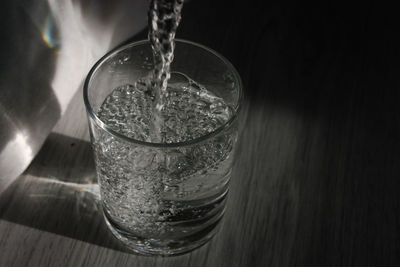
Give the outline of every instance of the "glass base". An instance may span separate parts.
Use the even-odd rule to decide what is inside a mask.
[[[115,237],[125,245],[129,249],[135,253],[151,256],[151,255],[166,256],[171,256],[180,255],[191,251],[201,246],[211,239],[219,229],[219,223],[222,217],[222,215],[213,223],[202,230],[180,239],[176,240],[162,240],[145,238],[133,235],[133,234],[119,228],[117,224],[113,223],[111,219],[104,213],[103,213],[107,225]]]

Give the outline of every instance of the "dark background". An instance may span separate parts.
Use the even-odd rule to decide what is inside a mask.
[[[272,210],[264,209],[265,221],[276,219],[270,228],[263,232],[261,228],[254,229],[253,242],[248,243],[253,252],[249,265],[287,266],[400,266],[400,209],[399,192],[400,188],[399,95],[399,16],[393,6],[377,1],[348,2],[342,3],[337,1],[316,3],[271,1],[206,1],[193,1],[184,7],[182,23],[177,36],[200,42],[217,50],[233,62],[243,79],[249,114],[244,125],[243,142],[255,137],[250,133],[268,125],[273,117],[271,109],[294,113],[301,118],[301,131],[296,133],[300,146],[293,151],[295,159],[288,172],[290,177],[279,177],[278,188],[286,195],[285,182],[294,182],[298,188],[298,198],[292,207],[280,199]],[[269,146],[273,146],[274,138],[266,132],[258,141],[257,149],[253,148],[253,163],[260,161],[272,168],[283,168],[285,159],[279,152],[274,155],[280,159],[268,161]],[[288,221],[284,214],[291,215],[294,208],[299,213],[294,225],[285,225]],[[264,171],[257,177],[258,181],[271,179],[271,172]],[[256,110],[264,112],[257,124],[251,123],[252,117],[257,117]],[[248,168],[255,170],[255,164]],[[265,188],[265,195],[271,190]]]

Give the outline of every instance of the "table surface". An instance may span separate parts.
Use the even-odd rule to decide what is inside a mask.
[[[305,3],[285,6],[274,2],[245,4],[237,0],[227,7],[224,1],[194,0],[185,5],[178,37],[193,40],[214,48],[232,61],[243,78],[246,96],[241,116],[241,135],[225,214],[219,233],[207,244],[185,255],[165,258],[138,256],[130,253],[114,239],[108,230],[98,209],[94,167],[81,89],[77,92],[67,109],[26,171],[0,195],[0,266],[400,266],[400,203],[399,198],[400,148],[399,81],[398,76],[399,66],[398,31],[389,7],[383,8],[369,4],[355,7],[323,4],[307,6]],[[142,39],[147,35],[143,32],[132,39]]]

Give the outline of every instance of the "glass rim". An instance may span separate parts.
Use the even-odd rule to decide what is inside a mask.
[[[213,131],[201,136],[184,142],[166,143],[147,142],[135,139],[124,135],[112,129],[97,116],[90,103],[88,95],[89,85],[93,76],[101,65],[113,56],[126,49],[145,44],[149,44],[149,40],[134,41],[124,45],[116,47],[107,53],[96,62],[90,70],[85,79],[83,90],[83,97],[86,110],[91,119],[101,128],[112,135],[127,142],[145,146],[164,148],[170,148],[187,146],[199,143],[211,138],[231,126],[237,117],[242,105],[243,95],[243,88],[241,79],[239,74],[233,65],[222,55],[212,49],[200,44],[190,41],[182,39],[175,39],[175,43],[182,43],[191,45],[202,49],[220,59],[233,73],[238,83],[238,88],[239,92],[237,102],[233,108],[234,112],[230,119]]]

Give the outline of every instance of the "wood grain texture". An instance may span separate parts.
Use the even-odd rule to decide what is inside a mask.
[[[246,99],[242,115],[242,131],[225,215],[219,233],[206,245],[188,254],[170,258],[146,257],[130,254],[110,235],[96,209],[96,205],[90,190],[80,190],[54,181],[89,184],[93,183],[94,172],[81,93],[77,94],[36,158],[26,172],[0,196],[0,266],[400,266],[400,201],[398,196],[400,165],[399,69],[398,28],[390,8],[364,4],[356,7],[324,4],[308,6],[304,4],[285,5],[273,2],[266,3],[234,1],[228,7],[224,1],[193,0],[184,7],[182,24],[177,36],[202,43],[220,52],[232,61],[242,76],[245,85]]]

